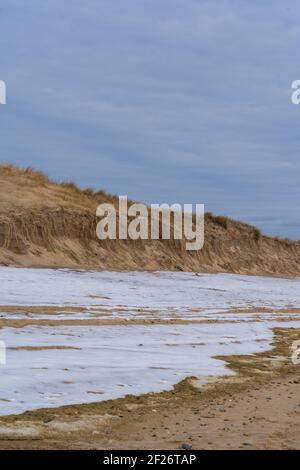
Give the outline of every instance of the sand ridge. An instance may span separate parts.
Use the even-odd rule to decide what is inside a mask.
[[[1,165],[0,170],[0,264],[9,266],[40,267],[64,267],[101,270],[149,270],[227,272],[262,275],[296,276],[300,274],[300,243],[265,236],[255,227],[224,217],[217,216],[207,213],[205,217],[205,242],[204,249],[198,252],[188,252],[184,250],[185,240],[125,240],[108,240],[101,242],[96,238],[96,209],[99,204],[106,202],[117,205],[118,198],[103,191],[95,191],[89,188],[82,190],[72,183],[55,183],[39,172],[28,169],[20,169],[10,165]]]

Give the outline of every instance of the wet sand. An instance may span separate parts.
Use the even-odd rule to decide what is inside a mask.
[[[293,365],[291,358],[291,346],[293,341],[300,339],[300,329],[290,329],[276,328],[271,350],[250,355],[222,357],[236,374],[219,379],[202,387],[196,378],[188,378],[176,385],[172,391],[133,396],[97,403],[31,411],[19,415],[0,417],[0,449],[177,449],[184,443],[192,445],[194,449],[300,449],[300,365]]]

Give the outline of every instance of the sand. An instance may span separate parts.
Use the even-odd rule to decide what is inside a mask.
[[[124,271],[140,270],[147,271],[161,270],[170,271],[232,272],[242,274],[296,276],[300,274],[300,242],[265,236],[255,227],[227,218],[208,213],[205,217],[205,244],[203,250],[188,253],[185,249],[185,240],[143,240],[107,240],[101,243],[96,236],[96,226],[99,220],[96,216],[96,207],[102,203],[113,203],[117,208],[118,198],[103,191],[83,190],[70,183],[56,184],[41,173],[28,169],[22,169],[7,165],[0,165],[0,265],[26,267],[45,267]],[[204,201],[193,201],[197,203]]]
[[[104,202],[116,203],[117,199],[101,191],[81,190],[71,184],[56,184],[40,173],[9,167],[0,167],[0,264],[5,266],[46,267],[117,271],[195,271],[198,275],[186,280],[174,293],[187,304],[179,303],[174,311],[172,303],[164,310],[154,304],[162,290],[162,273],[155,273],[159,287],[154,289],[153,304],[131,304],[135,292],[129,282],[118,301],[119,292],[109,292],[79,278],[95,274],[75,272],[68,290],[66,285],[49,289],[51,283],[35,280],[26,290],[22,273],[17,284],[6,284],[17,291],[23,286],[20,304],[1,284],[0,330],[11,329],[21,337],[25,328],[54,328],[142,326],[203,325],[209,324],[224,325],[251,321],[265,323],[275,317],[284,325],[299,316],[297,277],[300,273],[300,243],[265,236],[254,227],[222,217],[206,214],[205,247],[200,253],[185,253],[181,244],[173,240],[162,242],[99,242],[95,236],[96,219],[95,211],[98,204]],[[167,391],[134,395],[101,402],[101,388],[89,388],[86,394],[96,402],[28,411],[21,415],[0,416],[0,449],[178,449],[184,442],[195,449],[300,449],[300,390],[299,365],[291,364],[291,342],[300,339],[300,329],[276,329],[273,350],[249,355],[219,357],[237,374],[212,378],[205,384],[189,376]],[[232,295],[233,277],[228,280],[230,287],[208,284],[198,288],[197,305],[191,305],[193,284],[202,277],[199,271],[274,276],[273,280],[262,278],[260,282],[248,280],[246,299],[240,299],[241,286],[237,285],[234,299]],[[22,344],[8,349],[8,353],[38,356],[81,352],[80,348],[64,348],[53,339],[53,344]],[[276,285],[275,276],[289,277],[290,288],[283,296]],[[73,304],[73,296],[82,295],[77,285],[93,287]],[[32,270],[32,276],[49,276],[44,270]],[[58,297],[64,297],[69,294],[68,307]],[[65,379],[64,385],[72,386],[72,382]],[[55,270],[55,278],[64,275]],[[5,268],[9,278],[12,268]],[[112,278],[111,286],[119,285]],[[29,298],[24,302],[24,292]]]

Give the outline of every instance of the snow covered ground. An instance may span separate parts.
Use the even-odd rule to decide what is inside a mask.
[[[132,394],[168,389],[185,377],[193,375],[204,379],[228,373],[222,361],[213,358],[217,355],[246,354],[267,349],[272,338],[272,327],[277,326],[299,326],[300,314],[288,311],[293,308],[300,308],[300,279],[281,279],[222,274],[164,273],[100,273],[63,270],[0,268],[0,317],[7,320],[36,319],[37,324],[18,327],[7,325],[0,330],[0,340],[5,342],[7,349],[7,364],[0,367],[0,414],[18,413],[28,409],[57,406],[74,403],[90,402]],[[90,326],[83,321],[101,314],[108,318],[150,318],[203,320],[203,323],[177,324],[129,324]],[[41,326],[37,321],[49,317],[46,306],[57,307],[58,311],[52,311],[51,320],[61,320],[54,326]],[[235,308],[252,308],[254,313],[236,313]],[[29,306],[23,311],[14,311],[14,306]],[[65,317],[74,320],[74,324],[64,324]],[[31,311],[32,306],[45,306],[37,310]],[[281,314],[273,311],[280,308],[285,310]]]
[[[63,307],[57,319],[69,318],[73,307],[84,307],[84,312],[76,312],[78,318],[90,318],[100,313],[109,317],[120,318],[131,318],[135,315],[147,317],[147,314],[159,318],[207,318],[222,318],[218,316],[212,317],[213,312],[221,313],[234,308],[263,308],[271,309],[300,307],[300,279],[284,279],[223,274],[204,274],[159,272],[153,273],[135,272],[125,273],[103,272],[92,272],[46,269],[31,269],[0,267],[0,306],[50,306]],[[46,318],[42,311],[36,315],[40,318]],[[22,314],[16,313],[15,318],[23,318]],[[0,316],[5,317],[5,311],[1,311]],[[14,313],[10,312],[9,317]]]

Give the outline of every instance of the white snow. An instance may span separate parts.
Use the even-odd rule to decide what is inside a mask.
[[[243,308],[247,307],[282,308],[300,306],[300,278],[292,279],[285,279],[224,274],[206,274],[158,272],[154,273],[138,272],[123,273],[107,272],[95,272],[43,269],[24,269],[0,267],[0,305],[17,306],[49,306],[64,307],[57,319],[69,318],[71,314],[77,318],[90,318],[100,313],[110,317],[131,318],[135,315],[146,317],[150,315],[156,317],[206,318],[207,314],[221,313],[233,307]],[[79,306],[87,309],[82,313],[72,313],[72,306]],[[41,314],[33,314],[30,316],[42,318]],[[24,315],[16,314],[15,319]],[[202,312],[194,312],[195,308]],[[4,311],[0,316],[6,316]],[[213,318],[223,318],[217,315]]]
[[[203,379],[229,373],[222,361],[213,358],[217,355],[247,354],[269,349],[273,326],[299,326],[300,314],[260,313],[234,313],[230,307],[292,308],[300,306],[300,280],[252,277],[222,274],[164,273],[139,273],[79,272],[61,270],[0,268],[0,305],[27,305],[30,313],[30,306],[59,306],[64,313],[51,315],[51,319],[71,318],[76,319],[88,318],[108,308],[107,317],[129,318],[136,315],[147,316],[147,312],[159,318],[224,319],[227,323],[211,323],[176,325],[117,325],[100,326],[76,325],[66,326],[62,324],[54,327],[28,326],[21,328],[4,327],[0,331],[0,340],[7,344],[7,364],[0,367],[0,414],[18,413],[30,409],[104,400],[121,396],[168,389],[185,377],[193,375]],[[15,319],[24,315],[3,311],[0,316]],[[27,347],[68,347],[63,349],[23,350]],[[77,314],[72,311],[72,306],[82,306],[87,309]],[[47,318],[42,312],[30,315],[36,318]],[[280,319],[295,318],[295,321],[282,323]]]

